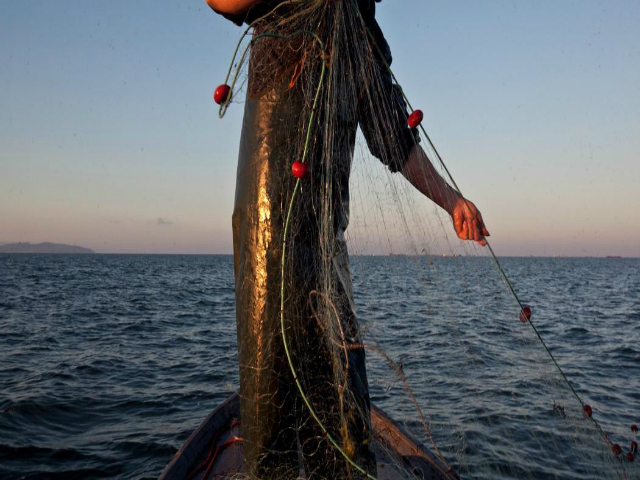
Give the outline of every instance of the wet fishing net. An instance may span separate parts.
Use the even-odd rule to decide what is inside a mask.
[[[422,113],[414,110],[391,70],[391,52],[374,18],[374,2],[349,0],[295,0],[250,12],[247,28],[233,56],[226,83],[215,92],[222,116],[228,108],[244,107],[233,226],[244,452],[248,478],[483,478],[633,478],[639,474],[630,447],[613,444],[611,428],[605,433],[592,407],[586,404],[544,342],[544,321],[536,328],[537,317],[523,302],[490,248],[456,238],[450,215],[419,192],[414,184],[445,202],[459,191],[422,125]],[[372,411],[371,402],[381,407],[432,453],[426,457],[417,450],[398,455],[400,444],[386,436],[380,416]],[[413,173],[412,184],[403,177],[412,158],[425,155],[434,167]],[[452,190],[429,192],[435,173],[446,179]],[[523,284],[528,295],[535,295],[534,288]]]

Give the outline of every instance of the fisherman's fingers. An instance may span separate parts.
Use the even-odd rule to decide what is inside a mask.
[[[462,231],[463,227],[463,218],[461,212],[457,209],[456,209],[453,214],[454,228],[457,234],[460,235]]]
[[[478,219],[474,218],[471,223],[472,228],[471,229],[471,233],[472,239],[476,241],[480,241],[482,237],[482,235],[480,231]]]
[[[483,236],[490,236],[490,234],[487,229],[483,218],[481,213],[479,212],[478,211],[478,216],[481,226]]]

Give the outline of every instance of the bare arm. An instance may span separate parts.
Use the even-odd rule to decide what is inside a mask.
[[[408,159],[401,171],[403,175],[416,189],[429,198],[450,214],[452,214],[454,205],[460,197],[459,193],[449,186],[446,182],[435,169],[424,151],[419,145],[415,145],[410,152]]]
[[[485,236],[489,236],[480,212],[471,201],[464,198],[445,181],[435,169],[424,151],[419,145],[415,145],[410,152],[409,157],[401,172],[410,183],[420,192],[432,200],[452,216],[456,233],[461,239],[477,241],[481,245],[486,245]]]
[[[207,4],[216,12],[223,15],[239,15],[246,14],[251,7],[261,2],[261,0],[206,0]]]

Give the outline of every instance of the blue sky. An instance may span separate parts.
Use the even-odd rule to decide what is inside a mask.
[[[49,241],[77,244],[107,252],[230,253],[235,170],[242,107],[236,104],[221,121],[210,95],[223,78],[240,29],[211,12],[202,0],[92,2],[69,0],[62,2],[0,2],[0,242]],[[393,50],[395,71],[414,105],[425,110],[425,125],[464,192],[481,208],[499,255],[640,255],[640,200],[636,192],[640,171],[640,8],[638,1],[531,1],[455,2],[415,0],[383,0],[377,15]]]

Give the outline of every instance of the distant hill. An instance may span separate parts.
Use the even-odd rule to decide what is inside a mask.
[[[96,253],[92,250],[87,248],[76,246],[63,244],[59,244],[47,242],[35,244],[32,244],[28,242],[19,242],[21,243],[0,244],[0,253],[36,253],[59,254],[87,254]]]

